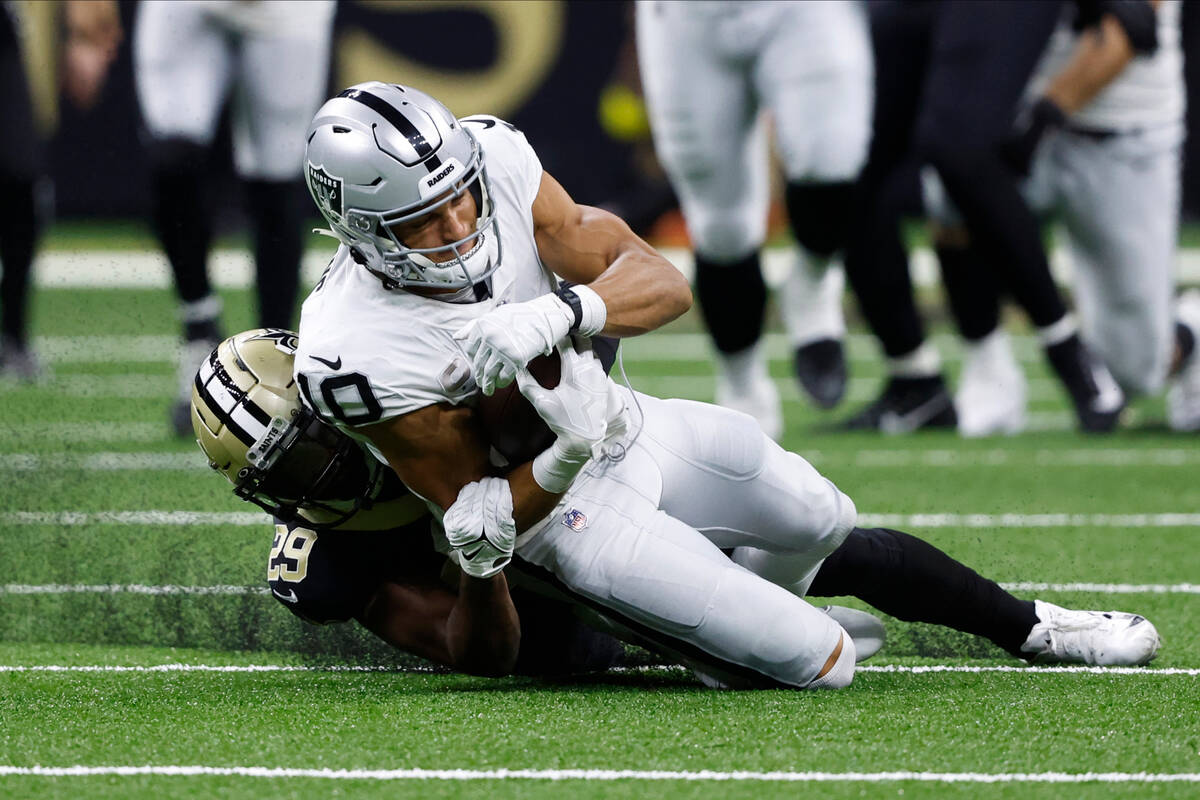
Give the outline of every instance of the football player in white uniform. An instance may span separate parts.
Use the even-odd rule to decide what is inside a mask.
[[[856,646],[839,624],[801,599],[823,562],[854,531],[854,503],[800,457],[779,447],[746,415],[728,409],[617,390],[592,356],[565,344],[572,337],[635,335],[655,328],[686,310],[691,294],[680,273],[611,214],[577,205],[543,169],[523,135],[496,117],[454,118],[442,104],[413,88],[368,82],[346,90],[320,108],[308,131],[307,178],[315,200],[341,246],[302,310],[295,376],[306,405],[364,444],[443,519],[446,538],[464,572],[505,594],[504,568],[517,556],[548,581],[722,682],[749,681],[808,688],[846,686],[852,678]],[[556,438],[549,448],[498,478],[471,406],[516,379]],[[1016,600],[972,573],[966,592],[1011,604],[1006,612],[963,623],[963,629],[1007,619],[1010,652],[1051,647],[1050,639],[1025,640],[1038,626],[1059,628],[1058,612]],[[1157,649],[1157,635],[1140,617],[1121,615],[1084,626],[1111,657],[1142,663]],[[562,380],[553,391],[539,387],[525,369],[531,358],[558,349]],[[889,546],[925,564],[902,544],[878,544],[883,563]],[[577,283],[556,290],[557,276]],[[967,603],[937,613],[953,615]]]
[[[1004,148],[1015,168],[1028,176],[1022,189],[1032,209],[1062,222],[1070,249],[1074,294],[1084,340],[1102,358],[1127,395],[1157,394],[1174,375],[1168,398],[1168,420],[1173,429],[1200,430],[1200,359],[1194,356],[1200,328],[1200,296],[1193,293],[1173,302],[1180,196],[1180,149],[1184,134],[1184,90],[1180,41],[1180,1],[1165,1],[1100,5],[1097,19],[1079,19],[1075,7],[1069,5],[1029,86],[1029,106],[1018,134]],[[999,324],[997,288],[986,259],[970,247],[970,234],[940,191],[933,173],[926,180],[931,210],[937,218],[949,298],[969,343],[957,400],[960,428],[967,436],[1021,430],[1025,419],[1025,380]]]
[[[488,595],[495,585],[448,566],[449,544],[424,505],[393,474],[352,440],[302,407],[293,376],[296,334],[278,329],[258,329],[231,336],[209,355],[197,373],[192,400],[192,421],[197,441],[213,468],[233,484],[235,494],[264,508],[275,517],[275,533],[268,560],[267,578],[274,597],[296,616],[317,625],[354,619],[397,648],[462,671],[485,675],[502,674],[506,662],[488,647],[463,648],[470,627],[513,635],[514,614],[520,631],[514,673],[556,675],[598,670],[620,662],[623,650],[611,637],[596,630],[611,631],[636,644],[661,651],[660,642],[622,623],[614,611],[555,589],[553,578],[517,557],[505,574],[514,585],[508,595]],[[974,629],[1006,648],[1033,635],[1022,627],[1025,606],[931,547],[895,531],[855,530],[818,568],[809,595],[861,597],[902,618],[948,624],[975,617]],[[866,612],[831,606],[824,609],[851,633],[859,660],[878,650],[885,634],[880,621]],[[616,351],[602,350],[602,363],[608,368]],[[1065,653],[1070,640],[1058,635],[1058,648]]]
[[[227,97],[231,102],[235,170],[244,185],[253,236],[259,324],[265,327],[291,327],[298,291],[304,211],[299,185],[304,146],[298,132],[317,107],[326,88],[334,5],[333,0],[144,0],[138,5],[133,44],[135,85],[147,136],[151,174],[153,227],[170,264],[179,299],[184,342],[179,355],[179,393],[169,412],[176,435],[189,434],[190,381],[198,364],[221,339],[219,320],[221,305],[206,271],[213,212],[206,197],[209,150]]]
[[[656,149],[679,198],[695,252],[696,295],[716,350],[718,404],[750,413],[773,439],[783,432],[780,401],[759,345],[767,296],[759,261],[766,234],[768,202],[768,152],[763,111],[769,112],[786,179],[785,199],[791,230],[799,246],[797,259],[777,300],[794,352],[794,365],[802,386],[823,409],[837,405],[845,391],[846,373],[841,343],[845,331],[841,305],[844,282],[842,270],[829,268],[829,258],[841,250],[849,225],[852,186],[867,156],[873,95],[872,57],[865,16],[857,2],[666,2],[638,0],[636,14],[639,65]]]

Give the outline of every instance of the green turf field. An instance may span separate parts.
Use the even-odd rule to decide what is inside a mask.
[[[167,438],[166,408],[173,391],[174,303],[164,290],[40,290],[34,310],[37,344],[54,369],[54,379],[34,388],[0,382],[0,797],[459,797],[956,797],[1195,797],[1200,791],[1200,452],[1196,439],[1164,432],[1161,401],[1143,400],[1131,411],[1132,427],[1106,439],[1074,434],[1066,404],[1029,338],[1018,343],[1031,379],[1033,431],[1018,437],[967,442],[942,434],[897,438],[829,433],[821,427],[872,397],[881,379],[875,347],[862,335],[851,337],[851,401],[832,415],[810,411],[789,379],[784,342],[769,339],[788,416],[787,446],[805,455],[854,498],[865,523],[908,528],[1022,595],[1079,607],[1135,609],[1153,619],[1167,643],[1151,669],[1104,673],[1024,669],[989,644],[934,628],[888,620],[889,644],[842,693],[715,692],[678,670],[631,671],[563,684],[425,673],[349,626],[305,627],[265,593],[264,566],[273,531],[207,469],[196,445]],[[657,335],[625,344],[626,366],[635,388],[662,395],[712,399],[711,367],[694,319],[687,317]],[[227,330],[251,326],[250,293],[225,292]],[[953,371],[958,352],[939,338]]]

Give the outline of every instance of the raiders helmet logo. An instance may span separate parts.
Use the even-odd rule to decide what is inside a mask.
[[[307,165],[307,177],[312,193],[322,212],[333,215],[340,219],[344,216],[344,201],[343,180],[328,174],[322,166],[314,165],[310,161]]]

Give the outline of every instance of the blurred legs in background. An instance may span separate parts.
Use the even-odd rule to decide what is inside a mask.
[[[829,258],[842,249],[851,199],[850,187],[865,157],[870,128],[871,64],[864,19],[854,4],[642,3],[637,5],[637,32],[642,78],[657,152],[677,192],[695,251],[697,299],[717,352],[717,403],[751,414],[773,439],[782,435],[783,423],[779,394],[768,373],[761,342],[767,295],[760,264],[768,206],[768,148],[761,110],[771,113],[787,181],[786,200],[790,220],[800,251],[780,301],[801,384],[820,406],[829,407],[839,402],[845,387],[841,301],[842,275],[828,268]]]
[[[39,231],[36,197],[36,189],[42,167],[42,144],[35,127],[29,87],[13,19],[5,9],[0,9],[0,119],[4,120],[0,128],[0,375],[30,382],[44,376],[45,371],[30,346],[27,314],[32,264]]]
[[[170,411],[171,425],[179,436],[191,435],[189,404],[192,377],[201,360],[220,340],[221,299],[214,293],[207,272],[212,220],[207,178],[209,151],[223,105],[231,101],[236,172],[246,187],[245,197],[252,231],[259,327],[291,327],[298,293],[305,204],[300,185],[304,143],[302,132],[325,93],[333,8],[330,2],[271,3],[253,7],[208,8],[199,3],[141,2],[134,40],[136,89],[149,139],[153,194],[153,227],[169,259],[180,304],[183,339],[178,362],[179,394]]]

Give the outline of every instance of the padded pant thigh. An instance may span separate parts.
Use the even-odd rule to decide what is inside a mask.
[[[787,451],[764,435],[751,416],[717,406],[682,400],[642,402],[647,414],[646,445],[659,465],[663,481],[661,509],[701,531],[720,548],[746,546],[810,559],[813,566],[835,549],[854,526],[857,512],[852,501],[799,455]]]
[[[239,175],[248,179],[281,182],[300,178],[305,146],[303,132],[324,97],[330,50],[328,30],[302,37],[262,36],[247,38],[243,43],[239,64],[238,85],[234,99],[233,137],[235,166]]]
[[[207,20],[202,3],[164,2],[140,2],[133,43],[135,85],[142,116],[149,133],[153,139],[177,138],[208,146],[215,133],[219,113],[229,87],[234,63],[233,44],[221,28]]]
[[[517,549],[521,558],[551,571],[568,591],[653,646],[657,646],[709,674],[733,675],[753,683],[772,682],[801,688],[812,681],[838,642],[840,626],[804,601],[734,565],[697,531],[645,503],[639,503],[620,487],[606,486],[602,479],[590,482],[586,491],[568,496],[568,506],[587,516],[588,524],[578,532],[556,520]]]
[[[768,201],[768,153],[764,127],[757,124],[758,110],[747,69],[722,59],[708,38],[709,28],[682,9],[667,9],[670,14],[656,14],[649,4],[637,4],[637,36],[640,67],[656,151],[677,194],[695,249],[714,262],[734,261],[759,248],[765,239]]]

